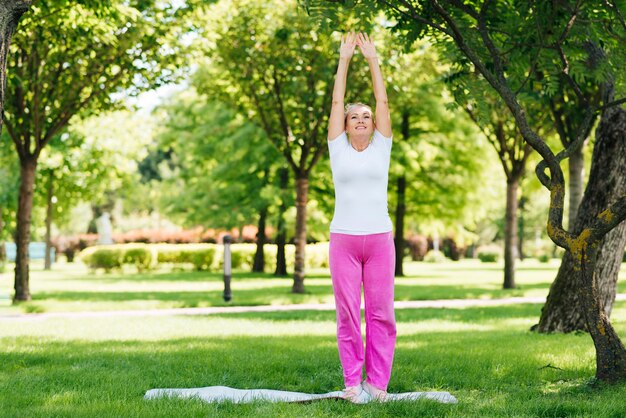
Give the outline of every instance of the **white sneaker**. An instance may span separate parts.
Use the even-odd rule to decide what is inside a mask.
[[[353,403],[360,404],[368,403],[371,399],[369,393],[364,390],[361,384],[349,387],[346,387],[343,391],[342,397],[347,400]]]
[[[387,392],[383,390],[377,388],[365,381],[363,381],[362,385],[363,391],[367,393],[372,400],[383,402],[385,401],[387,396]]]

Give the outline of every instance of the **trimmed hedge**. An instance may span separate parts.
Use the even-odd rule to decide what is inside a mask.
[[[93,246],[82,251],[79,256],[92,270],[103,269],[108,272],[114,269],[121,269],[123,265],[133,266],[140,272],[146,271],[163,264],[190,268],[199,271],[221,271],[223,267],[223,245],[213,244],[118,244],[103,246]],[[242,270],[251,270],[253,266],[256,244],[231,244],[231,260],[233,269]],[[306,253],[306,268],[328,268],[328,243],[307,244]],[[273,272],[276,267],[277,245],[267,244],[264,247],[265,272]],[[294,266],[295,246],[286,244],[286,260],[288,270],[293,270]]]

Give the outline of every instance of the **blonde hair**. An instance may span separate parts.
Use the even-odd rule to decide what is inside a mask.
[[[350,112],[351,111],[355,108],[358,107],[363,107],[367,108],[373,116],[373,112],[370,106],[363,103],[358,102],[356,103],[348,103],[345,108],[344,117],[344,122],[347,123],[347,117]]]

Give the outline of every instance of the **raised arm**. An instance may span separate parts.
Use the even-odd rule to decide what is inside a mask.
[[[331,141],[335,139],[345,130],[344,107],[344,102],[348,69],[350,61],[354,53],[357,43],[357,35],[354,33],[349,33],[342,36],[340,50],[339,61],[334,85],[331,111],[329,119],[328,134],[328,140]]]
[[[375,121],[376,129],[384,136],[390,138],[392,135],[391,121],[387,95],[383,79],[378,60],[378,58],[374,43],[367,34],[359,33],[357,38],[357,42],[363,55],[367,61],[371,72],[374,93],[376,102],[375,115]]]

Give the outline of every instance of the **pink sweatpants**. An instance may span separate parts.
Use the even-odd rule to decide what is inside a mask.
[[[338,349],[346,387],[358,385],[361,381],[363,364],[365,360],[366,382],[377,388],[386,390],[390,378],[396,339],[396,328],[393,302],[394,292],[395,249],[392,232],[367,235],[350,235],[331,232],[330,243],[330,268],[336,305]],[[361,299],[361,285],[364,291],[366,331],[366,343],[365,356],[362,337],[360,309]]]

